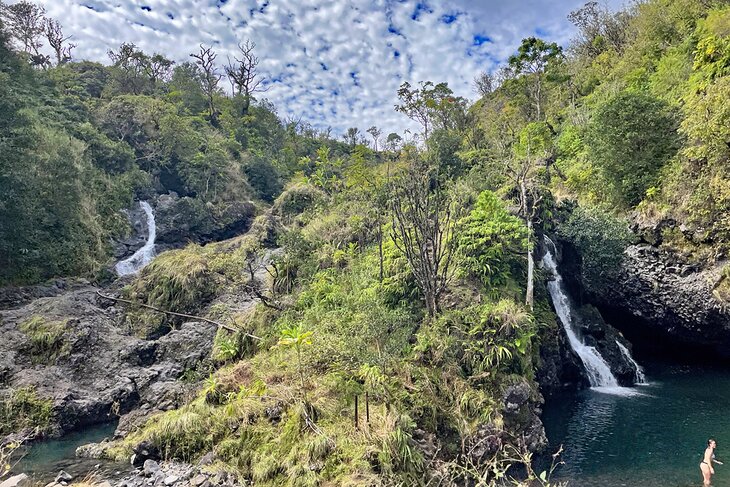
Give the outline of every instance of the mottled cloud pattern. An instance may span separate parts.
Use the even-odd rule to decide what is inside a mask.
[[[331,126],[338,132],[352,126],[362,129],[376,125],[387,131],[399,131],[410,126],[407,120],[393,110],[398,86],[404,81],[415,83],[422,80],[445,81],[459,95],[474,99],[472,80],[479,71],[493,69],[514,51],[523,37],[534,35],[566,44],[573,32],[566,15],[583,4],[581,0],[437,0],[427,1],[405,0],[40,0],[50,16],[59,20],[78,46],[74,57],[108,62],[107,50],[125,42],[133,42],[147,52],[158,52],[178,62],[185,61],[200,43],[214,46],[221,62],[234,53],[238,42],[248,38],[256,42],[261,71],[268,79],[269,90],[263,95],[277,105],[281,116],[301,117],[322,128]],[[612,0],[608,6],[618,7],[618,0]]]

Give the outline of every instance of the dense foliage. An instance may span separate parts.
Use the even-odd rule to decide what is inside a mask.
[[[396,109],[419,124],[423,131],[409,141],[371,126],[372,146],[352,127],[339,142],[303,123],[280,121],[272,104],[254,97],[256,85],[238,84],[233,97],[220,91],[214,53],[204,47],[187,63],[177,64],[127,43],[110,53],[110,66],[59,58],[56,64],[38,57],[33,46],[4,28],[0,44],[0,167],[0,281],[31,281],[60,274],[91,274],[109,262],[108,238],[126,230],[119,210],[138,198],[175,191],[190,209],[196,225],[207,226],[225,206],[248,201],[259,215],[247,235],[203,246],[195,244],[162,254],[123,290],[126,297],[150,306],[209,316],[238,331],[220,331],[213,359],[217,368],[186,407],[159,415],[106,453],[121,458],[139,441],[151,441],[170,457],[193,461],[212,450],[225,467],[256,485],[416,485],[431,481],[486,485],[504,472],[509,444],[523,456],[531,411],[527,405],[511,423],[502,397],[511,386],[522,386],[532,402],[539,398],[534,380],[541,338],[556,327],[535,265],[545,233],[554,233],[581,252],[583,279],[597,288],[610,285],[630,237],[628,219],[639,225],[670,219],[688,229],[666,244],[719,245],[730,244],[730,187],[727,170],[730,151],[730,7],[717,0],[646,0],[614,14],[592,2],[569,15],[579,34],[567,48],[530,36],[498,73],[480,75],[476,83],[483,97],[471,107],[444,83],[402,84]],[[124,316],[130,332],[152,338],[178,323],[171,317],[133,306]],[[24,325],[35,350],[63,353],[62,326],[38,321]],[[506,438],[494,455],[474,456],[486,437]],[[578,203],[558,207],[554,202],[568,199]],[[33,415],[46,411],[33,401]]]

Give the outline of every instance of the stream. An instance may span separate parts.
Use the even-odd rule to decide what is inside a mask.
[[[648,384],[635,387],[637,394],[631,395],[606,394],[592,389],[547,398],[543,419],[552,451],[563,445],[562,460],[566,463],[557,469],[553,480],[569,480],[569,486],[592,487],[685,487],[702,485],[699,463],[708,438],[714,437],[718,442],[717,456],[720,461],[728,460],[725,466],[716,465],[713,486],[730,485],[730,452],[730,429],[730,416],[726,413],[730,400],[730,371],[706,366],[671,365],[654,361],[645,365]]]

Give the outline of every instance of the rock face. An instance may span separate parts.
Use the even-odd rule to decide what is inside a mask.
[[[600,295],[589,294],[590,300],[613,316],[613,324],[629,333],[634,327],[646,327],[644,334],[655,334],[666,337],[677,343],[707,347],[726,358],[730,358],[730,308],[722,297],[724,261],[702,268],[685,261],[680,255],[646,244],[640,244],[627,247],[616,284],[607,292]]]
[[[139,405],[145,411],[172,409],[180,405],[184,391],[178,379],[186,369],[192,368],[209,355],[216,331],[215,325],[204,323],[187,323],[152,342],[132,336],[122,323],[123,310],[97,296],[95,287],[87,286],[53,297],[41,298],[17,309],[0,311],[0,392],[7,388],[34,387],[40,397],[53,399],[53,424],[58,434],[113,419],[115,414],[124,414]],[[31,337],[20,328],[34,317],[63,324],[61,351],[53,356],[41,356],[33,353]]]
[[[187,197],[180,198],[174,193],[169,193],[158,198],[155,208],[155,214],[157,226],[157,241],[164,247],[178,247],[190,241],[202,243],[227,239],[245,233],[250,226],[256,212],[256,206],[251,201],[233,201],[214,205],[201,200]]]
[[[174,191],[149,200],[154,212],[156,227],[156,249],[158,253],[165,250],[182,247],[190,242],[205,243],[226,239],[245,233],[249,228],[258,209],[252,201],[233,201],[214,204],[205,202],[199,198],[179,197]],[[129,256],[144,245],[147,239],[147,216],[137,203],[125,211],[132,227],[131,235],[117,239],[113,243],[115,259],[120,260]]]

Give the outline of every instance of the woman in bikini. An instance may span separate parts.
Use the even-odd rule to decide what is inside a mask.
[[[704,453],[703,461],[700,464],[700,469],[702,473],[703,477],[703,486],[711,486],[711,476],[715,473],[712,465],[713,461],[714,463],[722,465],[722,462],[715,459],[714,451],[716,447],[716,443],[714,439],[709,439],[707,443],[707,447]]]

